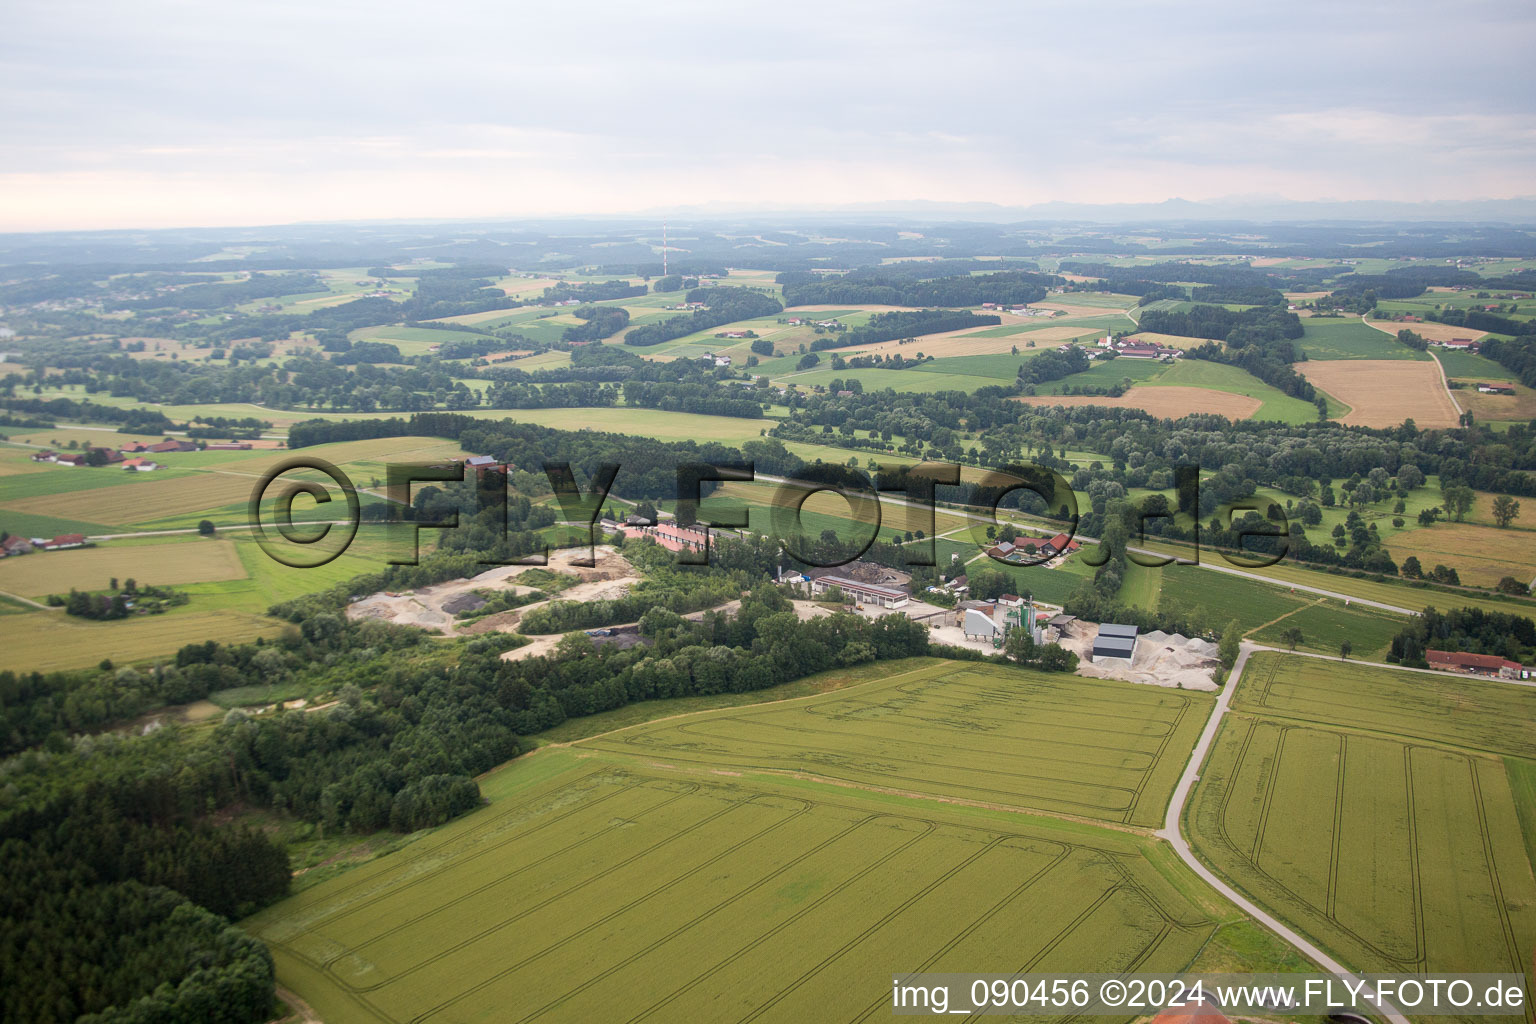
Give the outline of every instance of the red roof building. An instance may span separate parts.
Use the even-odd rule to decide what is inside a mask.
[[[1165,1009],[1154,1018],[1152,1024],[1231,1024],[1231,1020],[1212,1005],[1203,1001],[1190,1005]]]
[[[39,546],[49,550],[53,550],[66,548],[83,547],[85,543],[85,537],[81,534],[68,534],[57,536]]]
[[[1427,650],[1426,659],[1430,667],[1443,670],[1506,678],[1520,678],[1527,672],[1521,664],[1493,655]]]
[[[1079,549],[1081,545],[1065,533],[1058,533],[1043,544],[1041,549],[1048,549],[1048,553],[1052,555],[1071,552]]]

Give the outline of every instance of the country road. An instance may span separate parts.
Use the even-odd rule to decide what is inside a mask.
[[[1441,383],[1452,405],[1456,410],[1459,416],[1465,412],[1448,383],[1448,379],[1443,366],[1435,353],[1425,350],[1435,364],[1440,377]],[[1367,318],[1368,314],[1361,313],[1360,318],[1365,325],[1394,337],[1397,336],[1392,332],[1370,322]]]
[[[1329,972],[1349,978],[1353,983],[1364,984],[1363,980],[1310,941],[1255,904],[1205,866],[1192,852],[1182,833],[1183,813],[1194,784],[1200,779],[1200,773],[1222,719],[1229,707],[1232,695],[1252,653],[1273,648],[1243,643],[1237,660],[1214,705],[1213,710],[1170,801],[1163,828],[1154,834],[1168,842],[1182,861],[1202,879],[1236,905]],[[1389,1004],[1381,1003],[1381,1014],[1394,1024],[1409,1024],[1409,1020]]]

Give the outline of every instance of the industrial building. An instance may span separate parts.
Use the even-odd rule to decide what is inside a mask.
[[[1106,623],[1100,625],[1092,649],[1092,655],[1095,660],[1104,657],[1131,659],[1134,654],[1138,627],[1134,625],[1127,625]]]

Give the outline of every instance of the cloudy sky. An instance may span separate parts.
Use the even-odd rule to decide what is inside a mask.
[[[1039,2],[791,0],[773,3],[466,0],[216,4],[186,0],[52,0],[7,4],[0,26],[0,230],[281,223],[297,221],[625,212],[704,203],[822,205],[884,200],[1137,202],[1247,195],[1398,201],[1536,195],[1536,7],[1525,0],[1446,3]]]

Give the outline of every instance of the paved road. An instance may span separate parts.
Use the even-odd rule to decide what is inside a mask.
[[[1431,351],[1426,351],[1437,367],[1442,385],[1447,394],[1453,407],[1457,410],[1458,416],[1464,412],[1452,389],[1450,389],[1445,371],[1436,354]],[[1367,314],[1360,314],[1361,321],[1368,326],[1394,337],[1396,337],[1395,333],[1370,322]]]
[[[1360,978],[1311,942],[1259,907],[1207,868],[1192,852],[1181,830],[1184,809],[1224,715],[1229,708],[1231,697],[1252,652],[1273,649],[1245,643],[1224,687],[1218,697],[1210,717],[1170,801],[1163,829],[1154,834],[1168,842],[1183,862],[1201,878],[1235,904],[1329,972],[1350,978],[1354,983],[1363,983]],[[1381,1014],[1394,1024],[1409,1024],[1409,1020],[1389,1004],[1383,1004]]]

